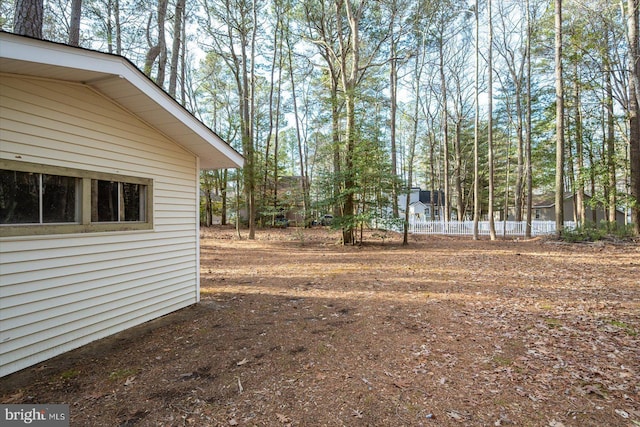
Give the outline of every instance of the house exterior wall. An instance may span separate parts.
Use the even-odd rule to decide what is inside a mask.
[[[199,297],[198,166],[198,158],[99,94],[82,85],[4,75],[0,81],[0,159],[153,179],[153,228],[149,230],[67,234],[35,236],[0,237],[0,377],[85,344],[195,303]]]
[[[439,214],[438,216],[440,206],[436,203],[434,207],[434,212],[432,212],[431,205],[429,202],[424,203],[424,199],[420,201],[420,196],[421,190],[418,188],[413,188],[409,194],[409,214],[418,218],[421,220],[432,220],[439,219]],[[400,194],[398,197],[398,205],[400,213],[404,213],[407,199],[407,194]]]
[[[419,202],[412,204],[409,208],[409,213],[412,218],[419,220],[433,220],[431,213],[431,207]]]
[[[407,200],[407,194],[399,194],[397,197],[398,202],[398,206],[401,211],[404,212]],[[417,189],[412,189],[412,190],[409,194],[409,205],[410,205],[418,201],[419,201],[419,190]]]
[[[538,207],[532,208],[534,220],[555,221],[555,205],[550,206]],[[574,207],[573,198],[565,198],[563,207],[564,221],[575,221],[574,214]],[[608,218],[602,205],[595,208],[596,216],[596,223],[607,220]],[[591,206],[587,205],[585,209],[585,216],[587,221],[593,221],[593,208]],[[625,225],[624,213],[617,211],[616,214],[616,222],[620,225]]]

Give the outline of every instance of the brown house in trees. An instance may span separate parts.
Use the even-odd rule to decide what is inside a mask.
[[[532,210],[533,220],[548,221],[555,221],[555,198],[554,194],[545,194],[538,197],[534,196]],[[594,206],[590,203],[592,198],[585,194],[585,214],[587,221],[597,223],[607,220],[607,213],[605,207],[601,204]],[[577,205],[576,196],[571,193],[565,193],[564,198],[564,221],[578,221]],[[625,213],[616,209],[616,222],[620,225],[625,225]]]
[[[277,193],[277,202],[282,216],[287,219],[290,225],[299,226],[303,226],[305,222],[304,195],[302,186],[304,177],[298,176],[283,176],[278,178]]]

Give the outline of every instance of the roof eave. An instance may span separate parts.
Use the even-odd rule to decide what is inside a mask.
[[[187,150],[200,158],[201,169],[235,168],[244,166],[244,158],[214,132],[200,121],[124,57],[6,33],[0,33],[2,48],[0,52],[0,71],[17,73],[84,84],[115,102]]]

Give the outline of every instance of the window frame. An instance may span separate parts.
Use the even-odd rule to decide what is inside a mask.
[[[97,217],[99,219],[92,219],[92,223],[134,223],[145,222],[145,220],[130,220],[126,219],[126,212],[127,208],[126,204],[126,200],[123,193],[125,192],[124,185],[133,185],[140,186],[141,194],[139,198],[138,217],[143,217],[148,210],[146,197],[147,191],[147,186],[143,184],[120,180],[105,180],[91,179],[92,191],[91,198],[92,196],[91,217],[93,218]],[[112,184],[116,184],[116,207],[115,212],[118,218],[114,220],[100,220],[99,197],[94,191],[99,192],[98,186],[100,182],[107,182]],[[94,212],[94,200],[96,204]]]
[[[0,237],[59,234],[128,231],[153,230],[153,179],[119,174],[93,171],[4,159],[0,159],[0,169],[12,170],[22,172],[66,176],[80,179],[80,209],[78,221],[73,223],[37,224],[0,224]],[[91,180],[102,180],[144,185],[146,189],[145,193],[145,219],[141,221],[91,222],[92,205],[91,188]]]

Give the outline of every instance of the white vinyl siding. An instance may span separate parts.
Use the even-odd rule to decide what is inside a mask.
[[[0,377],[85,344],[197,302],[198,272],[197,158],[167,138],[91,89],[81,85],[3,75],[0,81],[0,158],[81,170],[151,179],[153,183],[153,229],[144,231],[83,233],[36,236],[0,237]]]

